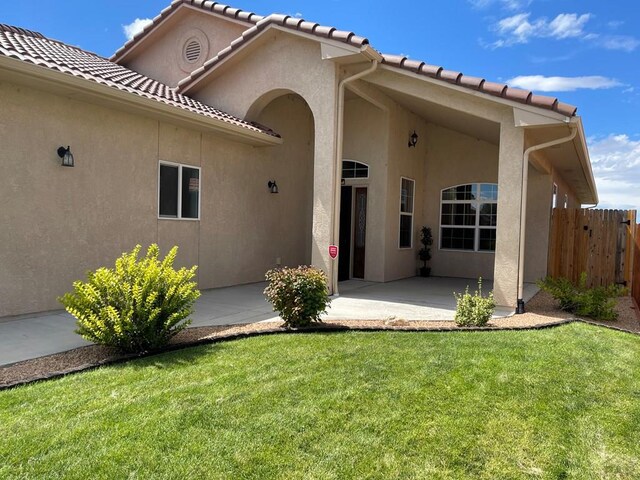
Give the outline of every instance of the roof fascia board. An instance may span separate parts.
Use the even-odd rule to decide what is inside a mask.
[[[283,139],[253,131],[193,112],[125,91],[65,73],[4,56],[0,56],[0,73],[4,71],[34,81],[46,90],[50,90],[56,86],[66,87],[79,93],[87,94],[98,99],[105,100],[110,104],[116,104],[126,108],[123,110],[134,110],[164,121],[175,122],[200,130],[214,133],[233,138],[238,141],[258,146],[280,145]]]
[[[518,104],[518,106],[514,106],[514,126],[519,127],[533,128],[538,127],[546,127],[560,123],[569,124],[570,118],[561,115],[551,111],[543,110],[532,107]],[[527,107],[529,108],[522,108],[522,106]],[[500,100],[497,96],[496,100]]]
[[[523,104],[510,100],[490,95],[464,87],[452,84],[442,80],[434,79],[402,69],[382,64],[379,69],[391,72],[419,80],[434,85],[443,87],[460,93],[478,98],[495,103],[529,112],[534,114],[546,116],[553,120],[555,119],[555,123],[568,123],[570,118],[556,112],[543,110],[537,107]],[[519,126],[514,122],[514,126]]]
[[[578,116],[571,118],[571,123],[575,124],[578,130],[578,134],[574,142],[574,146],[578,140],[580,147],[576,146],[576,150],[586,179],[593,196],[592,203],[596,204],[599,203],[599,197],[594,176],[585,134],[582,119]]]

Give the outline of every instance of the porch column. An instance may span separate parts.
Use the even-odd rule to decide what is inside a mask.
[[[501,123],[499,154],[498,193],[498,208],[494,273],[494,293],[496,304],[500,306],[516,307],[518,288],[518,263],[520,235],[520,218],[522,195],[522,167],[524,148],[524,129],[513,127],[513,121]]]
[[[331,92],[324,91],[324,97],[312,107],[314,115],[315,129],[313,188],[313,212],[311,260],[313,265],[323,270],[327,274],[330,293],[333,294],[332,283],[333,268],[337,268],[337,260],[331,260],[328,250],[333,241],[338,242],[333,237],[336,183],[336,175],[334,166],[336,154],[336,111],[335,90]],[[332,99],[330,93],[334,94]]]

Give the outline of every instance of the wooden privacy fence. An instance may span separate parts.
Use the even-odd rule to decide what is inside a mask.
[[[640,224],[636,224],[634,232],[631,232],[631,225],[630,228],[630,233],[633,233],[633,240],[632,245],[633,255],[631,270],[632,285],[631,286],[631,296],[635,299],[636,305],[640,307]]]
[[[557,208],[553,210],[549,247],[548,264],[548,274],[554,278],[562,277],[567,278],[574,282],[578,281],[582,272],[587,272],[587,287],[610,285],[614,283],[631,286],[633,274],[640,267],[637,262],[633,266],[635,249],[639,248],[637,234],[636,211],[581,209],[563,209]],[[635,284],[640,284],[638,279]]]

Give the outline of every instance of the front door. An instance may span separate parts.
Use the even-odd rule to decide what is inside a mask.
[[[367,188],[357,187],[355,190],[355,209],[353,235],[353,278],[364,279],[365,273],[365,255],[366,233],[367,196]]]
[[[341,189],[340,227],[339,250],[338,281],[342,281],[349,280],[350,276],[351,262],[351,247],[352,217],[352,186],[342,186]]]

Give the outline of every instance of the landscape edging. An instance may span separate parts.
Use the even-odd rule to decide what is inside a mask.
[[[194,347],[222,343],[255,337],[282,334],[331,333],[351,331],[360,332],[378,332],[392,331],[412,333],[418,333],[469,332],[542,330],[578,322],[636,335],[640,335],[640,333],[577,318],[569,318],[562,320],[535,325],[506,327],[461,327],[455,326],[449,327],[425,328],[406,326],[357,326],[322,324],[317,326],[294,329],[277,328],[245,332],[240,332],[171,345],[157,351],[140,354],[124,354],[119,357],[93,363],[86,364],[47,374],[40,375],[34,378],[12,382],[0,386],[0,391],[7,390],[43,381],[64,377],[73,374],[96,369],[101,367],[125,363],[132,360],[146,358]]]

